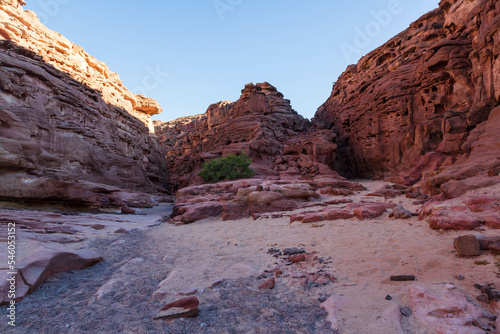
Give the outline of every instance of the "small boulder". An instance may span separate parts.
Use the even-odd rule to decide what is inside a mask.
[[[274,288],[275,286],[276,281],[274,276],[269,278],[266,281],[259,286],[259,289],[264,290],[269,290]]]
[[[313,212],[305,215],[302,221],[304,223],[310,223],[319,222],[323,220],[323,216],[321,212]]]
[[[121,213],[124,214],[135,214],[136,211],[133,209],[132,209],[126,205],[124,204],[122,204],[121,209]]]
[[[330,209],[330,210],[323,212],[323,220],[327,220],[332,221],[342,219],[349,219],[355,217],[354,213],[348,210],[342,209]]]
[[[193,296],[175,301],[166,305],[160,309],[160,313],[153,319],[158,320],[165,320],[170,321],[179,318],[183,318],[196,317],[199,313],[199,301],[197,297]]]
[[[466,236],[461,236],[455,239],[454,243],[454,247],[457,251],[460,257],[471,256],[477,256],[481,255],[480,243],[478,239],[473,235],[464,235]]]
[[[455,211],[449,210],[437,210],[432,212],[429,224],[432,229],[455,230],[472,230],[480,226],[480,222],[477,218],[470,214],[466,212]]]
[[[401,204],[398,204],[393,210],[393,214],[394,218],[399,219],[408,219],[412,217],[412,213],[408,210],[404,208]]]
[[[496,255],[500,255],[500,241],[496,241],[496,242],[489,244],[489,246],[488,246],[491,253],[491,254]]]
[[[388,208],[389,209],[393,208],[397,205],[389,203],[373,202],[375,203],[370,203],[352,204],[347,207],[347,209],[354,209],[354,213],[357,218],[361,220],[374,219],[379,217],[386,213]]]
[[[480,249],[485,251],[489,251],[489,245],[496,242],[500,242],[500,236],[494,237],[487,237],[482,235],[480,236],[476,236],[476,237],[478,240],[480,245]]]

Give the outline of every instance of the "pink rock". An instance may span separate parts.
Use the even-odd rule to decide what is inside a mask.
[[[482,317],[483,311],[479,308],[468,302],[466,296],[453,285],[442,285],[439,290],[433,290],[420,286],[412,286],[408,289],[409,295],[409,304],[415,317],[430,330],[434,331],[439,334],[484,334],[485,332],[472,324],[472,322]]]
[[[130,92],[123,84],[116,73],[111,72],[108,67],[62,36],[41,24],[36,16],[21,7],[19,1],[1,1],[0,8],[2,15],[2,36],[0,42],[0,78],[2,76],[0,121],[3,127],[0,137],[3,154],[0,159],[2,178],[0,193],[11,199],[55,200],[100,206],[113,206],[114,193],[123,188],[133,191],[157,192],[162,190],[160,175],[165,172],[161,170],[163,156],[150,133],[154,129],[150,116],[162,112],[161,107],[155,100]],[[51,108],[45,108],[47,96],[51,96]]]
[[[399,204],[394,208],[393,213],[394,218],[399,219],[407,219],[412,217],[412,213],[408,210],[403,207],[403,206]]]
[[[471,214],[466,212],[456,212],[449,210],[437,210],[432,212],[429,222],[429,224],[432,229],[455,230],[472,230],[480,226],[480,220]]]
[[[238,203],[234,202],[229,202],[222,205],[222,220],[225,221],[232,220],[236,220],[246,218],[250,216],[250,214],[248,205]]]
[[[274,288],[275,286],[276,281],[274,276],[269,278],[266,281],[259,286],[259,289],[264,290],[269,290]]]
[[[201,202],[203,203],[198,203],[190,205],[187,205],[181,208],[183,212],[179,219],[184,223],[192,223],[206,218],[219,216],[222,212],[222,204],[217,202]]]
[[[306,214],[302,220],[302,223],[310,223],[319,222],[323,220],[323,214],[320,212],[314,212]]]
[[[164,306],[160,309],[160,313],[153,319],[158,320],[165,320],[169,321],[174,320],[180,318],[185,318],[196,317],[199,313],[199,301],[197,297],[193,296],[191,297],[187,297],[168,304]]]
[[[339,208],[340,209],[329,209],[323,212],[323,220],[327,220],[332,221],[342,219],[349,219],[355,217],[354,213],[348,210],[343,209]]]
[[[372,203],[359,203],[348,205],[346,209],[353,209],[356,217],[361,220],[372,219],[377,218],[381,216],[386,213],[388,209],[394,208],[397,204],[387,203],[379,203],[376,202]]]
[[[325,301],[320,305],[328,314],[327,319],[331,324],[332,329],[337,330],[339,326],[339,323],[341,320],[340,312],[343,307],[348,304],[348,299],[340,294],[335,294],[331,296]]]
[[[121,212],[124,214],[135,214],[136,211],[125,205],[122,205],[121,208]]]
[[[121,234],[125,234],[130,233],[125,229],[121,228],[117,230],[113,233]]]
[[[306,260],[306,256],[303,254],[298,254],[289,257],[289,261],[293,263],[297,263],[302,262]]]
[[[290,215],[290,224],[296,221],[302,222],[306,215],[306,213],[296,213],[298,214],[294,214]]]
[[[496,210],[492,210],[484,212],[483,213],[479,215],[481,221],[484,221],[485,225],[490,228],[495,229],[500,229],[500,209]]]

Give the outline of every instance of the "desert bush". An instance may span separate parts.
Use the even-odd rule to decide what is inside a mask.
[[[202,177],[207,182],[215,183],[222,180],[232,180],[240,178],[248,178],[253,176],[254,172],[253,170],[249,168],[251,160],[245,152],[240,153],[242,154],[236,155],[231,153],[226,156],[203,163],[203,170],[198,175]]]

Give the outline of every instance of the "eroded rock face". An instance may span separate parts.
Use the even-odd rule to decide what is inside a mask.
[[[244,150],[252,159],[251,168],[255,170],[255,177],[276,179],[285,178],[311,178],[320,174],[338,175],[330,169],[335,159],[336,146],[333,131],[311,128],[310,123],[295,112],[289,103],[277,89],[268,83],[247,84],[237,102],[221,102],[211,105],[205,114],[183,118],[169,122],[155,122],[156,132],[167,153],[167,164],[172,174],[170,181],[171,186],[177,184],[181,187],[203,183],[197,175],[201,168],[202,162],[232,153],[238,154]]]
[[[154,100],[130,93],[122,84],[117,75],[109,71],[105,64],[96,60],[60,35],[43,26],[32,12],[24,11],[17,1],[1,1],[0,7],[0,171],[2,178],[0,185],[0,197],[12,199],[59,200],[97,205],[119,205],[124,201],[119,197],[120,189],[152,193],[161,190],[162,166],[162,155],[149,130],[151,114],[158,113],[161,109]]]
[[[0,38],[13,41],[18,45],[34,52],[42,57],[44,61],[52,65],[59,70],[66,73],[79,82],[101,93],[102,97],[106,102],[122,109],[139,119],[153,131],[151,116],[162,112],[162,108],[155,100],[130,92],[123,84],[117,74],[110,71],[106,64],[89,55],[79,46],[74,44],[59,33],[52,31],[39,22],[35,12],[23,10],[24,1],[9,0],[0,2]]]
[[[170,218],[172,222],[179,224],[185,224],[211,217],[216,217],[222,214],[222,219],[226,221],[251,217],[257,219],[268,213],[289,211],[315,205],[327,206],[321,199],[326,199],[330,196],[321,197],[320,193],[327,189],[337,189],[354,193],[365,189],[361,184],[348,181],[339,176],[337,178],[329,176],[318,176],[310,180],[281,180],[247,179],[221,182],[214,184],[195,185],[180,189],[177,193],[176,205]],[[325,220],[331,220],[355,217],[350,206],[347,210],[319,213],[317,220],[313,220],[309,215],[305,220],[305,214],[291,217],[290,221],[314,222]],[[383,203],[368,203],[355,206],[353,210],[360,207],[376,210],[380,216],[389,208],[396,206]],[[343,201],[337,200],[337,204],[350,202],[349,200]]]
[[[500,2],[493,0],[443,0],[437,9],[423,16],[385,44],[362,58],[357,65],[350,65],[334,85],[331,96],[317,111],[313,124],[336,131],[338,147],[337,153],[346,173],[368,177],[389,177],[400,183],[413,184],[423,178],[422,189],[428,194],[439,194],[446,186],[447,182],[453,179],[459,180],[475,176],[488,177],[498,176],[500,162],[497,158],[500,147],[500,139],[498,129],[500,111],[498,107],[500,96],[500,23]]]

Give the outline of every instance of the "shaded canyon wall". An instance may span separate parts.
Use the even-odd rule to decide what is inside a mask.
[[[121,189],[154,193],[163,189],[161,183],[165,176],[163,155],[150,132],[152,126],[150,116],[162,111],[157,101],[131,93],[125,88],[117,75],[109,70],[106,65],[85,53],[83,49],[42,25],[32,12],[23,10],[19,1],[8,0],[0,2],[0,199],[36,199],[61,200],[100,205],[119,204],[120,200],[116,198]]]

